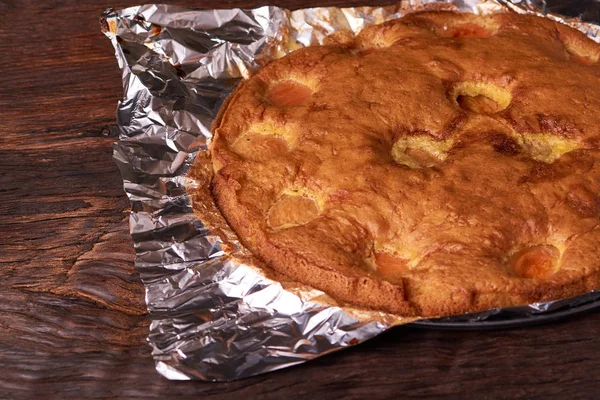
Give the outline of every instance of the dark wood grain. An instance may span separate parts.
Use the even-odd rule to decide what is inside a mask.
[[[497,398],[594,398],[600,393],[600,313],[590,313],[560,323],[510,331],[474,332],[447,332],[397,328],[363,345],[290,369],[231,383],[171,382],[157,375],[145,340],[149,322],[145,315],[143,288],[133,268],[133,249],[127,226],[128,201],[121,188],[121,178],[111,157],[116,103],[122,92],[119,72],[110,43],[100,32],[97,19],[105,7],[133,6],[138,1],[44,1],[18,1],[0,1],[0,281],[0,399],[63,398],[201,398],[216,399],[241,398],[347,398],[448,397]],[[291,8],[321,5],[359,5],[365,1],[313,0],[309,1],[287,0],[277,4]],[[555,1],[558,10],[593,18],[599,7]],[[257,1],[221,1],[217,7],[257,6]],[[217,4],[204,1],[181,1],[177,3],[212,9]]]

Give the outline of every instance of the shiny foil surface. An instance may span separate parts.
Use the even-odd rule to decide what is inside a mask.
[[[240,80],[246,78],[267,62],[302,47],[321,44],[326,35],[343,30],[357,33],[366,26],[401,17],[409,11],[434,5],[463,12],[490,13],[510,8],[518,12],[543,12],[543,2],[520,2],[460,0],[455,2],[411,1],[385,7],[316,8],[293,11],[267,6],[249,10],[195,10],[169,5],[147,5],[118,10],[109,9],[101,17],[102,30],[112,42],[122,72],[124,95],[118,106],[119,141],[114,145],[114,157],[123,176],[124,188],[131,202],[130,229],[136,252],[135,264],[146,287],[146,302],[152,322],[148,339],[158,372],[169,379],[221,381],[242,378],[290,366],[365,341],[396,325],[413,322],[414,320],[377,312],[341,306],[322,292],[300,284],[274,280],[248,255],[227,225],[215,226],[197,218],[186,189],[198,184],[187,177],[194,159],[206,151],[211,137],[210,126],[224,100]],[[600,297],[596,292],[579,298],[512,308],[520,316],[546,312]],[[480,321],[505,310],[497,309],[450,318],[461,321]],[[566,21],[596,40],[600,39],[598,25]]]

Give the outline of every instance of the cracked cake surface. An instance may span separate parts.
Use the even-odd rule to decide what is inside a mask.
[[[574,29],[546,18],[508,13],[483,16],[436,11],[410,14],[398,20],[366,28],[354,38],[302,49],[270,63],[244,82],[228,98],[214,124],[210,153],[214,171],[212,190],[217,205],[244,245],[273,269],[303,283],[322,290],[341,302],[403,315],[437,316],[567,297],[600,288],[600,196],[600,46]]]

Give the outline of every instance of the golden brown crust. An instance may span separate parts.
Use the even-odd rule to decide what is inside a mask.
[[[231,96],[215,124],[211,152],[215,174],[212,191],[219,207],[244,244],[277,271],[322,290],[340,301],[403,315],[436,316],[566,297],[600,288],[600,256],[596,250],[600,240],[600,150],[600,85],[599,46],[580,32],[547,19],[506,13],[483,17],[447,12],[424,12],[363,30],[352,43],[301,49],[263,68]]]

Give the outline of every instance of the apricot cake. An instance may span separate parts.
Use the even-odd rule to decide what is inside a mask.
[[[481,16],[448,12],[423,12],[362,30],[356,37],[301,49],[267,65],[237,88],[227,100],[213,126],[210,154],[214,171],[212,193],[221,211],[246,248],[276,271],[321,290],[343,303],[404,315],[437,316],[556,299],[600,289],[600,63],[600,46],[575,29],[546,18],[509,13]]]

